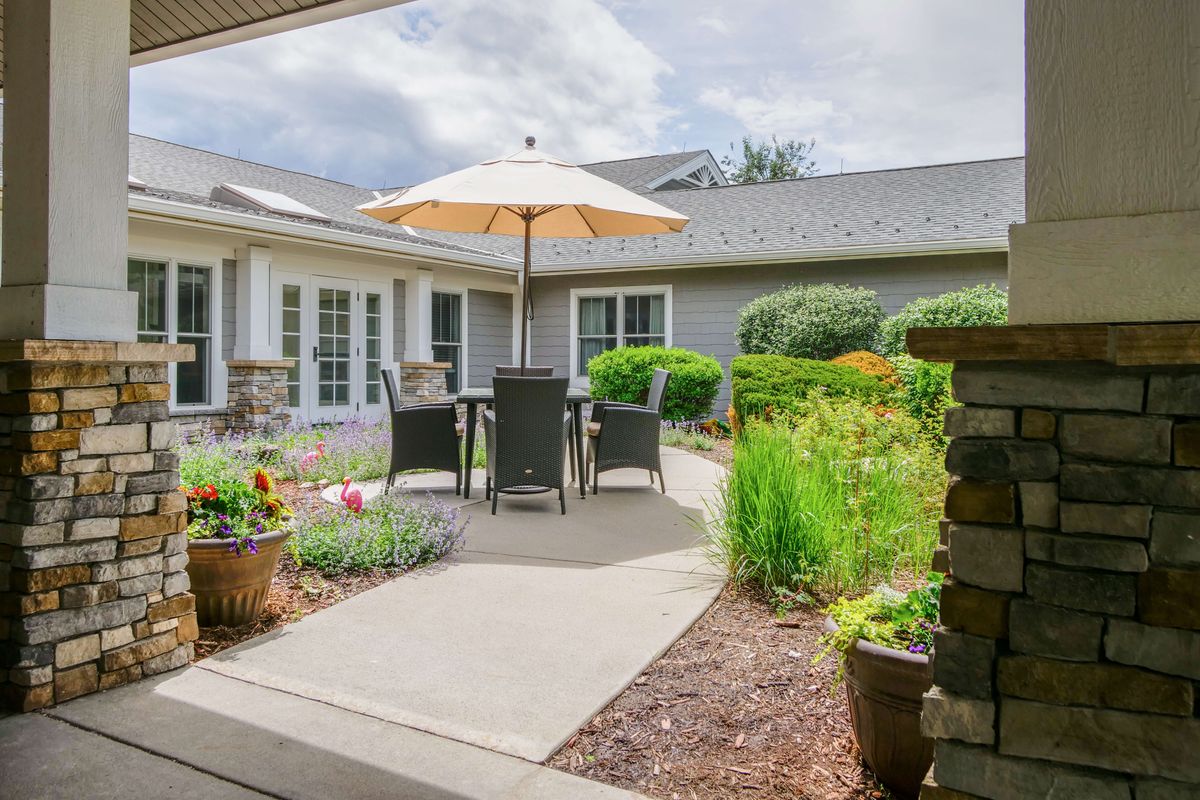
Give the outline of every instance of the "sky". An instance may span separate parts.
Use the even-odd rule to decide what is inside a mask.
[[[813,155],[822,174],[1014,156],[1023,153],[1023,0],[586,0],[417,0],[397,7],[132,69],[131,73],[131,130],[136,133],[372,188],[416,183],[521,148],[525,135],[536,135],[539,148],[576,163],[707,148],[720,160],[743,137],[816,140]]]

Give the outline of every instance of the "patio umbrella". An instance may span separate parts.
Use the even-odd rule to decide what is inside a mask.
[[[509,156],[488,161],[406,189],[358,207],[361,212],[385,222],[444,231],[524,236],[524,253],[521,344],[521,366],[523,371],[527,361],[528,321],[532,318],[530,297],[531,237],[582,238],[641,235],[680,232],[688,218],[567,162],[536,150],[534,137],[526,137],[526,148]]]

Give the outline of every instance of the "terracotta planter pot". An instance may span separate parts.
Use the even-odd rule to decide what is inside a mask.
[[[230,540],[190,540],[188,546],[189,563],[186,568],[190,578],[192,592],[196,598],[196,608],[199,626],[238,626],[251,622],[262,613],[273,577],[277,569],[282,546],[292,532],[286,529],[255,536],[258,554],[243,553],[240,557],[229,551]]]
[[[865,761],[881,782],[902,800],[917,800],[921,783],[933,761],[933,740],[921,737],[920,724],[922,696],[932,685],[932,671],[929,657],[883,647],[859,639],[847,655],[844,672],[852,724],[856,739]],[[837,625],[830,617],[825,622],[826,631],[837,631]]]

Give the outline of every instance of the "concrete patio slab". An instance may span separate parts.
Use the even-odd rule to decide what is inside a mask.
[[[171,758],[271,796],[312,800],[396,797],[414,800],[453,798],[555,800],[568,797],[584,800],[633,800],[635,794],[565,774],[534,764],[302,698],[192,668],[120,689],[80,699],[49,712],[55,717],[94,730],[165,757],[159,758],[128,747],[124,749],[209,780],[218,788],[231,785],[166,760]],[[243,789],[241,794],[170,794],[163,785],[155,791],[129,791],[113,797],[177,797],[246,798],[263,796]],[[131,771],[129,762],[114,758],[110,772]],[[90,737],[113,747],[126,747],[74,728],[77,736]],[[41,717],[29,717],[46,725],[67,726]],[[63,797],[99,797],[87,790]]]
[[[259,800],[268,796],[177,762],[39,714],[30,714],[0,719],[0,797],[28,800],[111,799],[170,797],[174,800]]]

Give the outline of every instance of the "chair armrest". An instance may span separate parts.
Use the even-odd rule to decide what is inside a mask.
[[[606,401],[597,401],[592,404],[591,421],[602,423],[605,414],[611,409],[625,408],[632,409],[649,410],[644,407],[633,404],[604,400]]]
[[[661,426],[661,414],[654,410],[636,406],[624,405],[617,407],[611,407],[606,410],[604,420],[601,426],[600,437],[639,434],[652,431],[656,437]]]
[[[439,408],[454,408],[454,404],[446,402],[435,402],[431,403],[427,403],[411,404],[402,406],[393,413],[397,413],[406,411],[422,409]]]

